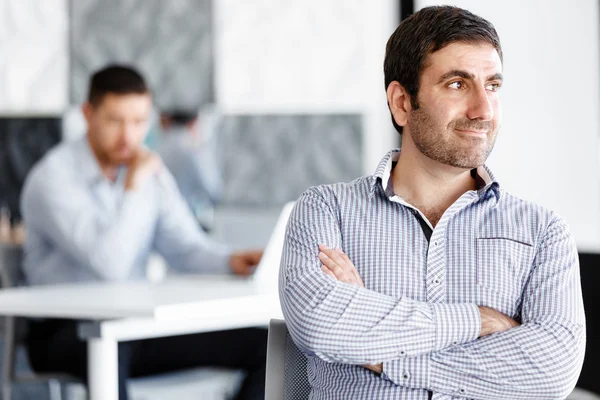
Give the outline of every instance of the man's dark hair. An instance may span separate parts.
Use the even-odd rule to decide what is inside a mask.
[[[401,22],[387,42],[384,66],[385,88],[387,89],[391,82],[398,81],[409,94],[412,108],[419,109],[418,96],[421,74],[424,69],[426,61],[428,55],[437,51],[454,42],[475,43],[489,43],[496,49],[502,61],[503,57],[499,37],[493,25],[486,20],[466,10],[451,6],[431,6],[420,10]],[[398,132],[402,134],[402,128],[397,124],[392,115],[392,123]]]
[[[145,94],[150,92],[142,75],[137,70],[132,67],[123,65],[109,65],[93,74],[90,80],[88,98],[88,102],[95,106],[99,105],[106,94],[111,93],[120,95],[131,94]]]
[[[198,118],[198,110],[191,111],[193,110],[169,110],[162,112],[161,117],[167,120],[171,124],[175,126],[184,126],[194,121]]]

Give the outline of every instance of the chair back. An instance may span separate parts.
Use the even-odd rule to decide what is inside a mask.
[[[267,366],[265,396],[265,400],[305,400],[309,397],[311,390],[307,372],[307,357],[294,343],[283,320],[272,319],[269,324],[269,328],[267,352]]]

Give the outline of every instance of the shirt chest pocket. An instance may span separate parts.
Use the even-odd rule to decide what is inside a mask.
[[[507,306],[515,305],[518,301],[530,271],[533,254],[533,246],[526,243],[507,238],[477,238],[477,266],[476,270],[477,278],[477,284],[494,295],[500,296]]]

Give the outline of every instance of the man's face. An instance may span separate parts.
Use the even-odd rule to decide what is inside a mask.
[[[420,108],[410,111],[405,131],[411,137],[419,151],[429,158],[444,164],[459,168],[470,169],[482,166],[493,148],[501,120],[501,108],[498,90],[502,82],[502,65],[499,55],[493,46],[486,44],[472,44],[455,42],[428,56],[421,78],[417,100]]]
[[[144,139],[148,129],[148,124],[152,106],[151,94],[131,94],[121,95],[109,93],[102,98],[100,103],[95,106],[87,103],[84,107],[84,112],[88,125],[88,132],[92,143],[97,154],[102,161],[112,165],[120,165],[129,163],[136,154]]]

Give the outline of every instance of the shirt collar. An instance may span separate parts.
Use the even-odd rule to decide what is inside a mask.
[[[78,139],[76,145],[75,143],[77,156],[79,160],[78,167],[81,174],[89,183],[96,183],[106,178],[103,175],[98,162],[92,150],[86,134],[86,136]]]
[[[372,177],[371,188],[371,196],[374,194],[378,186],[385,192],[391,186],[390,184],[391,172],[394,165],[399,159],[401,149],[394,149],[387,153],[385,157],[381,160]],[[480,197],[483,197],[491,189],[496,199],[496,203],[500,201],[501,192],[499,185],[490,169],[485,164],[471,171],[477,183],[477,191]]]

